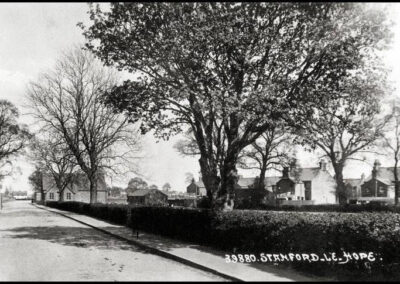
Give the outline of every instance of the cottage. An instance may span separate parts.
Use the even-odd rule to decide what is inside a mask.
[[[128,194],[127,198],[128,200],[128,204],[134,206],[163,206],[168,205],[168,195],[159,190],[154,188],[148,188],[146,189],[138,189]]]
[[[309,168],[304,168],[292,167],[290,170],[288,166],[284,168],[282,178],[277,183],[276,194],[281,204],[299,205],[308,204],[333,204],[337,203],[336,192],[336,184],[334,179],[327,170],[325,161],[321,160],[319,167]]]
[[[68,202],[69,201],[75,201],[89,203],[90,199],[89,181],[85,174],[79,173],[75,173],[74,181],[65,188],[61,200]],[[57,187],[53,177],[49,174],[43,174],[42,177],[43,191],[45,195],[45,201],[56,201],[60,200],[59,191]],[[98,180],[97,189],[97,202],[102,203],[106,203],[107,195],[106,190],[107,186],[104,179],[104,175],[101,175]],[[36,201],[41,201],[41,194],[37,193],[35,196]]]
[[[361,186],[361,195],[356,199],[360,202],[381,201],[390,203],[394,203],[394,187],[395,183],[394,176],[394,167],[381,167],[380,161],[376,160],[373,167],[371,174],[365,181]],[[398,168],[398,173],[400,176],[400,171]]]
[[[264,183],[265,187],[265,191],[262,193],[263,197],[260,197],[260,192],[254,190],[254,186],[256,179],[255,177],[244,177],[239,174],[239,178],[234,190],[235,198],[235,204],[245,201],[246,202],[273,202],[270,200],[273,195],[276,189],[276,184],[280,177],[273,176],[271,177],[266,177]],[[191,184],[187,186],[187,194],[191,195],[195,195],[199,197],[206,196],[206,191],[205,186],[200,175],[199,181],[192,180]]]

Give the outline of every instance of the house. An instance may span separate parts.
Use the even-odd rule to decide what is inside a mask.
[[[257,196],[260,192],[255,191],[253,187],[256,180],[256,177],[244,177],[239,174],[239,178],[234,190],[235,196],[235,203],[238,202],[247,201],[251,202],[260,198]],[[189,195],[194,195],[198,197],[206,196],[206,191],[205,186],[200,175],[199,181],[196,182],[193,178],[192,181],[187,187],[186,193]],[[271,177],[266,177],[264,182],[265,186],[265,192],[264,201],[267,201],[272,196],[276,189],[276,183],[281,177],[273,176]]]
[[[202,180],[201,176],[200,175],[199,181],[196,182],[195,179],[192,179],[191,183],[187,186],[186,191],[189,195],[190,194],[198,196],[206,196],[206,191],[205,186]]]
[[[129,205],[134,206],[160,206],[168,205],[168,195],[159,190],[154,188],[147,188],[145,189],[138,189],[128,194],[127,198],[128,202]]]
[[[63,194],[63,201],[75,201],[87,203],[90,203],[90,188],[89,181],[85,174],[81,173],[74,173],[75,176],[72,182],[64,189]],[[46,201],[59,201],[59,190],[57,187],[53,177],[49,174],[44,173],[42,176],[43,193],[44,192]],[[97,188],[97,202],[102,203],[106,203],[107,198],[107,194],[106,190],[107,186],[105,182],[104,175],[100,175],[98,179]],[[37,193],[35,196],[36,201],[41,201],[41,194]]]
[[[280,204],[294,205],[317,204],[337,204],[336,191],[336,183],[334,179],[327,170],[325,161],[321,160],[319,167],[308,168],[288,167],[284,167],[282,178],[276,183],[276,191],[277,199],[280,200]]]
[[[394,203],[394,191],[395,187],[394,172],[394,167],[381,167],[380,161],[376,160],[375,162],[370,176],[362,183],[361,188],[360,196],[357,197],[357,201],[362,203],[366,202],[377,201],[381,201],[390,203]],[[400,177],[400,171],[398,168],[398,173]]]

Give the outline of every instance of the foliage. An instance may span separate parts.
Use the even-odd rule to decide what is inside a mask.
[[[29,141],[31,135],[28,131],[26,125],[20,124],[18,122],[19,116],[19,112],[16,106],[10,102],[6,100],[0,100],[0,160],[2,164],[9,158],[18,154],[22,151]]]
[[[45,205],[51,207],[87,215],[101,219],[107,220],[120,225],[125,225],[127,221],[127,205],[107,204],[102,204],[98,203],[94,204],[90,204],[79,202],[60,202],[46,201]]]
[[[325,273],[331,276],[344,276],[353,279],[376,277],[379,273],[382,279],[396,279],[398,275],[398,264],[400,260],[400,214],[396,214],[384,212],[342,213],[333,212],[329,213],[288,212],[245,210],[235,210],[231,212],[220,212],[216,214],[209,210],[182,208],[156,207],[137,207],[132,209],[132,218],[129,224],[132,228],[201,244],[211,245],[229,252],[250,254],[267,253],[314,253],[319,255],[330,252],[336,252],[338,256],[344,252],[374,252],[379,259],[366,265],[364,261],[351,261],[344,265],[333,262],[306,263],[308,262],[293,263],[293,266],[321,275]],[[92,205],[77,202],[51,203],[47,202],[48,206],[85,214],[123,224],[124,219],[123,214],[127,213],[127,206],[122,206],[99,204]]]
[[[133,178],[129,181],[127,189],[127,193],[128,195],[134,191],[140,189],[147,189],[148,187],[148,183],[139,177],[134,177],[136,178]]]
[[[111,197],[117,197],[121,196],[122,192],[124,191],[123,188],[115,186],[108,188],[107,190],[109,193]]]
[[[35,169],[28,178],[28,180],[34,191],[37,192],[42,193],[43,191],[42,177],[42,173],[40,169],[36,167]]]
[[[168,182],[166,183],[162,186],[162,190],[167,191],[167,192],[171,190],[171,186]]]
[[[90,27],[81,26],[87,39],[87,47],[107,64],[136,74],[136,81],[128,80],[107,94],[105,101],[119,112],[126,112],[132,121],[140,121],[142,133],[154,130],[156,137],[166,138],[190,128],[196,141],[200,154],[199,161],[208,197],[230,198],[234,188],[237,158],[241,150],[252,143],[263,133],[279,121],[298,126],[299,118],[311,116],[313,106],[322,106],[337,97],[341,97],[341,92],[330,92],[342,78],[346,78],[363,67],[371,52],[385,46],[389,29],[382,12],[355,3],[136,3],[112,3],[110,12],[102,12],[98,6],[91,6],[89,13],[93,22]]]

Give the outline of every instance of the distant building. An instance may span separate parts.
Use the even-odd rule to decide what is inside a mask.
[[[360,179],[353,178],[351,179],[344,179],[346,194],[349,203],[354,203],[353,201],[359,197],[361,196],[361,186],[364,182],[365,181],[365,177],[363,173]]]
[[[312,204],[337,204],[336,191],[336,183],[334,179],[326,169],[326,161],[321,160],[319,167],[310,168],[286,167],[284,168],[282,178],[277,183],[276,194],[281,204],[299,205]]]
[[[168,195],[159,190],[154,188],[149,189],[149,188],[146,189],[138,189],[128,194],[127,198],[128,202],[129,205],[136,206],[163,206],[168,205]]]
[[[75,201],[87,203],[90,203],[90,188],[89,181],[85,174],[81,173],[74,173],[75,177],[73,182],[66,187],[63,192],[63,201]],[[53,177],[49,174],[43,174],[42,177],[43,189],[45,196],[45,201],[58,201],[60,192],[56,185]],[[104,175],[100,175],[98,179],[97,188],[97,202],[102,203],[106,203],[107,198],[107,194],[106,190],[107,186],[105,182]],[[36,192],[35,197],[36,201],[41,201],[41,194]]]
[[[366,178],[366,179],[361,186],[361,192],[356,201],[363,202],[378,201],[382,201],[390,203],[394,203],[394,191],[395,187],[394,172],[394,167],[381,167],[380,161],[376,160],[375,162],[370,176]],[[400,177],[400,171],[398,168],[398,173]]]
[[[254,190],[253,186],[256,180],[256,177],[244,177],[239,174],[239,179],[236,185],[234,190],[235,196],[235,203],[245,201],[251,202],[259,198],[258,195],[260,193]],[[191,183],[187,187],[186,193],[189,195],[194,195],[199,197],[206,196],[206,189],[201,177],[197,183],[193,178]],[[276,189],[276,184],[280,177],[274,176],[272,177],[266,177],[264,182],[265,188],[264,197],[264,201],[262,200],[259,202],[264,202],[273,195]]]

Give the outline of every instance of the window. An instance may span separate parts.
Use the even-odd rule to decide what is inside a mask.
[[[67,193],[66,195],[66,199],[69,200],[71,200],[71,193]]]
[[[49,195],[49,199],[54,199],[54,193],[50,193]]]
[[[304,181],[305,193],[305,200],[310,200],[312,199],[311,186],[311,181]]]
[[[380,197],[387,197],[387,188],[383,186],[379,186],[378,189],[378,191],[377,196]]]

